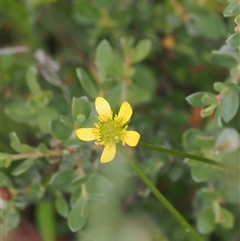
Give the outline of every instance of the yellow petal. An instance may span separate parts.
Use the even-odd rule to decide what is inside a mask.
[[[118,114],[117,119],[119,121],[123,124],[124,124],[131,118],[132,114],[132,108],[128,102],[123,102],[121,106]]]
[[[96,139],[94,134],[93,133],[93,129],[95,128],[81,128],[76,130],[76,134],[78,138],[84,141],[91,141]]]
[[[109,104],[105,99],[101,97],[97,97],[95,101],[95,106],[98,114],[101,115],[111,118],[112,118],[112,114],[110,105]]]
[[[103,152],[101,156],[100,162],[103,163],[107,163],[111,161],[112,161],[115,156],[116,152],[116,145],[106,145],[104,148]]]
[[[127,131],[126,138],[123,140],[130,146],[136,146],[140,138],[140,134],[138,132],[134,131]]]

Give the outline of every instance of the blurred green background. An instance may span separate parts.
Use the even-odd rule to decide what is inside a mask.
[[[94,99],[98,96],[105,96],[116,114],[123,101],[127,100],[134,109],[130,127],[141,134],[141,140],[168,148],[185,151],[239,166],[239,73],[239,45],[233,42],[227,48],[225,42],[239,24],[234,17],[239,11],[236,1],[192,0],[181,1],[171,0],[159,1],[149,0],[2,0],[1,36],[1,123],[0,127],[1,139],[0,152],[9,154],[5,159],[1,169],[2,185],[8,187],[13,197],[6,212],[2,218],[7,232],[21,223],[8,238],[12,240],[22,233],[27,226],[34,233],[20,240],[67,241],[109,240],[120,241],[181,241],[190,240],[187,231],[182,229],[127,166],[119,152],[113,162],[107,166],[99,164],[99,149],[76,139],[73,130],[94,123]],[[127,148],[127,153],[135,160],[153,183],[198,231],[206,241],[239,241],[239,176],[221,172],[207,165],[138,147],[136,151]],[[189,95],[203,90],[210,102],[190,106],[186,99]],[[228,94],[224,105],[216,103],[216,82],[226,83],[221,90],[228,87]],[[31,160],[14,162],[10,154],[44,153],[35,163]],[[83,186],[85,184],[90,198],[89,211],[82,219],[73,215],[84,211]],[[68,150],[74,148],[74,154],[64,153],[58,157],[49,156],[49,150]],[[75,182],[78,159],[82,160],[85,174]],[[214,105],[210,112],[201,113],[201,107]],[[235,143],[224,147],[231,139]],[[220,114],[212,114],[216,108]],[[221,117],[225,123],[219,124]]]

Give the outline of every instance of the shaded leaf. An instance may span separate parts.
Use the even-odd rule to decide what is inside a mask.
[[[204,182],[208,180],[212,177],[214,170],[213,171],[213,166],[209,164],[202,163],[198,163],[197,165],[192,167],[191,170],[191,175],[194,181],[198,183]]]
[[[34,164],[35,163],[35,159],[30,158],[24,161],[19,165],[12,171],[12,175],[17,176],[25,172],[31,168]]]
[[[10,154],[0,152],[0,168],[8,168],[10,166],[13,159],[13,156]]]
[[[225,41],[231,46],[231,47],[236,48],[240,46],[240,32],[238,32],[233,34]]]
[[[225,153],[232,152],[238,149],[240,145],[240,138],[238,132],[233,128],[224,128],[217,137],[216,140],[215,145],[215,149],[221,152]]]
[[[188,151],[193,151],[200,150],[199,144],[197,140],[198,137],[205,136],[205,134],[200,130],[195,128],[191,128],[184,132],[183,137],[183,144],[184,148]]]
[[[32,66],[30,67],[29,67],[26,73],[26,78],[27,84],[29,89],[33,96],[34,95],[38,95],[42,93],[42,91],[39,84],[38,85],[37,79],[36,77],[38,72],[36,68],[37,67]]]
[[[41,202],[37,203],[35,208],[36,210],[36,220],[38,229],[40,234],[45,241],[55,241],[56,239],[56,225],[55,216],[54,207],[52,202]]]
[[[45,107],[38,113],[37,118],[37,122],[39,126],[42,131],[49,132],[51,127],[51,121],[52,121],[57,118],[59,114],[58,113],[56,109],[52,107]]]
[[[51,178],[49,182],[54,188],[61,190],[67,190],[71,189],[71,185],[70,184],[77,176],[76,170],[66,169],[54,173],[54,174]]]
[[[216,226],[215,221],[214,223],[215,215],[213,209],[210,205],[209,207],[207,207],[203,208],[197,217],[197,229],[198,229],[200,233],[204,234],[208,234],[214,231],[214,230]]]
[[[202,97],[208,92],[197,92],[195,93],[194,93],[186,97],[187,102],[192,106],[197,107],[202,107],[206,105],[202,102]]]
[[[65,140],[69,138],[72,132],[72,128],[71,130],[62,120],[58,119],[51,121],[51,132],[54,138],[55,137],[57,139],[61,140]]]
[[[11,142],[10,144],[11,146],[16,152],[21,153],[21,143],[16,133],[14,132],[13,132],[9,134]]]
[[[86,71],[80,68],[77,68],[76,70],[77,76],[79,80],[81,85],[84,90],[90,97],[95,99],[97,97],[98,93],[97,88],[93,81],[87,73]]]
[[[149,53],[151,49],[151,41],[147,39],[143,40],[142,40],[138,43],[134,52],[133,58],[133,62],[136,63],[142,61]]]
[[[66,218],[69,212],[69,207],[67,202],[65,198],[63,197],[58,197],[55,201],[55,206],[57,211],[61,216]]]
[[[220,220],[219,222],[222,227],[226,229],[230,229],[233,228],[234,224],[234,217],[232,213],[225,209],[221,207],[220,208]]]
[[[240,11],[239,5],[239,1],[232,1],[225,9],[223,13],[224,17],[228,17],[233,16],[239,13]]]
[[[104,39],[98,45],[96,51],[96,65],[100,74],[100,78],[102,82],[106,81],[106,78],[108,74],[111,69],[112,64],[113,60],[112,48],[108,41]]]
[[[239,106],[239,96],[237,88],[232,87],[234,88],[229,89],[231,90],[226,94],[225,93],[222,103],[222,116],[223,120],[227,123],[234,118],[234,117],[237,113]]]
[[[18,211],[15,208],[10,211],[5,212],[4,215],[1,215],[2,222],[1,225],[1,236],[3,233],[7,233],[15,228],[16,228],[20,221],[20,215]]]
[[[81,97],[79,98],[73,97],[72,102],[72,107],[71,105],[72,111],[72,116],[75,121],[79,121],[80,119],[84,119],[89,117],[91,109],[90,106],[88,99],[85,97]]]
[[[87,200],[86,200],[82,198],[78,200],[72,208],[68,216],[68,225],[71,231],[74,232],[75,232],[81,229],[85,225],[87,216]]]

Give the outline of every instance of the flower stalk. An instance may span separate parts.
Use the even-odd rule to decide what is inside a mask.
[[[183,157],[191,159],[198,161],[219,167],[226,170],[235,172],[239,172],[239,167],[225,163],[220,162],[207,158],[183,152],[170,149],[159,146],[152,145],[141,141],[137,144],[140,146],[153,150],[164,153],[171,154],[177,156]]]
[[[136,173],[147,186],[155,196],[162,204],[173,216],[179,223],[184,229],[192,238],[192,240],[197,241],[204,241],[202,238],[195,230],[186,220],[171,204],[161,193],[146,176],[141,170],[128,156],[121,148],[120,150],[123,155],[124,156],[128,163],[133,169]]]

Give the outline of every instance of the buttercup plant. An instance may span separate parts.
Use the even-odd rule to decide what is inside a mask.
[[[110,105],[105,99],[101,97],[96,97],[95,103],[96,109],[98,113],[98,118],[99,122],[95,124],[95,128],[81,128],[76,130],[76,134],[78,138],[84,141],[89,141],[96,140],[95,144],[104,146],[104,149],[100,159],[101,163],[106,163],[112,161],[116,153],[116,144],[121,141],[122,145],[127,144],[132,147],[136,146],[140,138],[140,134],[135,131],[127,131],[128,126],[127,125],[132,115],[132,108],[128,102],[124,102],[121,106],[118,115],[113,116]]]
[[[95,0],[55,1],[49,0],[25,1],[3,0],[4,13],[3,20],[3,47],[0,52],[3,61],[0,93],[3,101],[0,109],[2,113],[0,156],[0,199],[2,203],[0,207],[0,229],[4,236],[15,229],[15,236],[5,237],[11,240],[27,240],[20,236],[26,220],[30,219],[44,241],[65,240],[70,241],[150,241],[204,241],[237,241],[239,234],[239,163],[239,86],[240,82],[239,67],[240,12],[238,0],[205,1],[148,1]],[[231,23],[231,19],[223,19],[221,12],[225,2],[227,5],[223,13],[224,17],[235,17],[235,29]],[[17,42],[27,46],[14,46]],[[227,42],[220,48],[225,38]],[[35,240],[29,236],[30,241]]]

